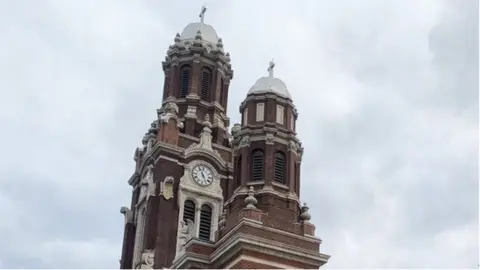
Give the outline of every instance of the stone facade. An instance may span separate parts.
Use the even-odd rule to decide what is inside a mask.
[[[122,207],[121,212],[126,218],[120,269],[153,268],[300,268],[311,269],[321,267],[330,257],[320,252],[321,239],[315,237],[315,226],[311,224],[307,206],[300,203],[300,168],[303,149],[295,131],[295,121],[299,115],[283,82],[273,77],[273,62],[269,68],[270,76],[261,78],[239,107],[243,123],[237,124],[228,132],[229,119],[226,115],[228,100],[228,91],[233,75],[229,54],[224,52],[222,40],[217,37],[212,27],[203,23],[203,16],[196,33],[192,34],[190,29],[196,29],[196,24],[189,24],[182,34],[177,34],[163,64],[165,76],[162,105],[134,155],[135,171],[128,182],[133,187],[131,208]],[[271,80],[273,84],[263,89],[262,84]]]

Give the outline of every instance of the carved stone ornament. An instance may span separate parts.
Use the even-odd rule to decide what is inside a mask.
[[[207,114],[203,123],[202,122],[203,127],[202,131],[200,135],[200,141],[197,145],[196,143],[192,144],[186,149],[185,154],[187,154],[196,148],[202,148],[209,151],[216,152],[212,147],[212,137],[211,133],[212,133],[211,129],[212,125],[210,122],[210,116]]]
[[[173,189],[174,185],[174,177],[172,176],[167,176],[161,183],[160,194],[167,200],[168,200],[174,197]]]
[[[231,135],[232,133],[233,137],[236,137],[237,135],[241,130],[241,125],[237,123],[235,124],[234,125],[231,130]]]
[[[195,106],[188,106],[186,115],[184,116],[187,118],[195,118],[198,116],[196,115],[197,107]]]
[[[151,164],[146,167],[146,172],[140,184],[141,185],[140,190],[139,201],[146,197],[147,201],[151,196],[155,196],[155,184],[153,176],[153,168],[155,167]]]
[[[220,219],[218,225],[219,229],[221,229],[225,227],[226,223],[226,210],[224,209],[220,217]]]
[[[252,187],[251,185],[247,194],[249,195],[244,200],[247,209],[254,209],[256,208],[257,200],[254,196],[255,193],[253,185]]]
[[[293,152],[297,153],[298,148],[298,144],[295,141],[291,140],[293,141],[289,141],[288,148],[289,151],[293,151]]]
[[[265,139],[265,143],[271,145],[273,145],[275,141],[274,135],[270,133],[267,133]]]
[[[297,153],[299,161],[303,160],[302,159],[303,154],[304,152],[304,148],[300,146],[297,151]]]
[[[248,135],[243,137],[242,138],[239,143],[238,148],[241,148],[250,146],[250,138]]]
[[[169,120],[173,118],[174,119],[176,120],[178,129],[179,128],[183,128],[183,123],[179,120],[178,115],[179,109],[177,105],[173,102],[167,102],[163,108],[159,110],[159,119],[162,124],[168,124]]]
[[[158,120],[156,120],[152,122],[147,134],[146,135],[146,142],[147,140],[146,147],[146,151],[147,153],[151,151],[155,143],[157,137],[158,131]]]
[[[140,160],[143,154],[144,154],[142,148],[143,150],[143,146],[139,147],[137,147],[134,154],[134,161],[136,161]]]
[[[301,213],[300,217],[303,221],[308,222],[311,218],[311,216],[309,212],[309,208],[306,203],[304,203],[301,209]]]
[[[152,250],[146,250],[142,253],[141,258],[141,262],[140,269],[153,269],[154,263],[154,251]]]
[[[133,211],[131,211],[128,207],[122,206],[120,209],[120,213],[124,215],[125,219],[125,224],[129,223],[133,223],[134,222],[134,218]]]
[[[194,236],[195,225],[193,221],[189,219],[186,222],[182,220],[180,221],[179,240],[178,251],[181,251],[189,240]]]
[[[217,126],[223,129],[225,128],[224,122],[222,118],[219,114],[215,114],[214,117],[214,126]]]
[[[200,63],[200,56],[201,58],[200,54],[197,53],[193,55],[193,62],[196,63]]]

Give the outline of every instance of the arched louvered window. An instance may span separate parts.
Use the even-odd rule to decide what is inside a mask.
[[[205,68],[202,71],[201,93],[201,98],[208,101],[209,99],[210,90],[211,82],[211,72],[209,69]]]
[[[201,209],[200,216],[199,237],[199,238],[203,240],[210,241],[211,230],[212,216],[212,209],[211,207],[207,205],[203,205]]]
[[[252,152],[252,174],[251,181],[262,181],[264,177],[264,154],[262,150],[258,149]]]
[[[275,181],[283,184],[284,182],[285,184],[285,155],[281,152],[277,152],[275,153],[274,170],[274,179]]]
[[[183,219],[186,223],[188,219],[192,221],[195,222],[195,204],[194,202],[190,200],[186,200],[184,204],[183,217]]]
[[[181,68],[180,77],[180,98],[184,98],[188,95],[189,89],[190,78],[191,70],[189,66],[185,66]]]
[[[236,186],[235,188],[241,185],[241,179],[242,175],[241,173],[242,171],[241,166],[242,162],[242,158],[240,155],[237,159],[237,166],[235,167],[236,173]]]

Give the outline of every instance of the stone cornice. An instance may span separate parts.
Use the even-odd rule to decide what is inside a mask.
[[[294,108],[294,113],[297,118],[298,114],[295,108],[295,106],[291,100],[284,98],[273,93],[260,93],[258,94],[249,94],[241,104],[239,108],[240,113],[242,113],[247,103],[251,101],[262,101],[273,100],[278,103],[284,105]]]
[[[216,250],[208,256],[187,252],[175,261],[173,266],[179,268],[188,261],[197,261],[203,263],[213,263],[217,266],[221,265],[225,262],[238,251],[242,249],[249,250],[270,255],[281,256],[284,258],[290,258],[296,261],[310,265],[325,264],[331,256],[314,251],[307,250],[275,241],[265,239],[247,234],[236,232],[241,226],[249,226],[261,229],[269,230],[278,233],[284,234],[302,240],[320,244],[321,240],[302,236],[267,227],[247,220],[243,220],[221,239],[217,243],[213,244],[193,240],[188,242],[185,248],[195,244],[205,245],[211,247],[215,246]],[[229,255],[223,256],[227,251]]]

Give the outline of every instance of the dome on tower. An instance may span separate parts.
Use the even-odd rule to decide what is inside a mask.
[[[199,15],[200,21],[198,22],[188,24],[183,30],[179,37],[179,41],[186,41],[184,42],[192,41],[196,41],[200,39],[203,43],[210,43],[215,46],[219,43],[222,43],[215,30],[212,26],[204,23],[205,13],[207,9],[205,6],[203,6]],[[200,33],[200,38],[198,37]]]
[[[191,23],[189,24],[185,27],[180,35],[180,39],[183,40],[195,40],[198,31],[200,30],[200,32],[202,36],[202,40],[205,41],[209,42],[213,44],[217,44],[219,38],[215,30],[211,25],[205,24],[201,22],[197,22],[199,23]]]
[[[269,77],[263,77],[259,78],[256,82],[250,89],[247,95],[253,94],[272,93],[276,94],[285,98],[292,99],[290,94],[285,83],[281,80],[277,78],[273,77],[273,69],[275,65],[272,60],[268,69],[269,73]]]

